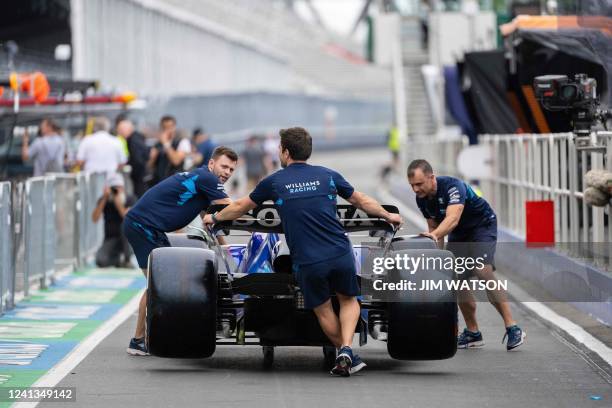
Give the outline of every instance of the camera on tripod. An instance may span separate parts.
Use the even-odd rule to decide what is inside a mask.
[[[573,81],[565,75],[549,75],[534,77],[534,89],[536,97],[544,109],[553,112],[562,112],[571,113],[571,117],[576,148],[580,150],[589,150],[598,151],[606,148],[598,144],[597,133],[593,132],[593,128],[599,121],[607,131],[607,121],[612,115],[608,110],[600,108],[600,102],[597,95],[597,81],[585,74],[576,74]]]

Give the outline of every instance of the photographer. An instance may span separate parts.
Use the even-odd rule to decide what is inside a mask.
[[[128,210],[135,202],[134,196],[126,196],[124,188],[124,182],[122,176],[116,173],[112,173],[107,179],[107,184],[104,190],[102,197],[98,200],[97,205],[92,214],[93,223],[97,223],[102,215],[104,216],[104,240],[101,246],[96,253],[95,260],[98,267],[118,267],[129,265],[129,260],[131,255],[131,251],[128,243],[123,235],[121,227],[124,217]]]

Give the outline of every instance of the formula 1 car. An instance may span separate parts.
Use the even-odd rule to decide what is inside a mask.
[[[204,358],[213,355],[217,345],[258,345],[263,347],[264,367],[272,366],[275,346],[322,346],[325,365],[331,367],[337,352],[322,331],[313,312],[303,308],[303,296],[292,275],[291,255],[282,239],[281,219],[273,205],[262,205],[240,219],[216,224],[214,232],[203,228],[195,234],[169,234],[170,247],[157,248],[150,253],[146,323],[146,344],[151,355],[173,358]],[[433,360],[450,358],[456,353],[457,309],[456,296],[452,290],[424,291],[413,294],[406,291],[386,297],[373,294],[372,285],[376,279],[393,279],[397,282],[411,280],[418,286],[420,280],[453,280],[455,272],[447,270],[424,274],[414,274],[400,268],[379,275],[372,272],[371,262],[374,254],[390,257],[405,256],[453,257],[448,251],[439,250],[429,238],[411,236],[395,237],[395,228],[384,220],[370,216],[350,205],[338,205],[338,218],[347,233],[369,232],[361,238],[370,241],[352,245],[363,295],[359,297],[362,311],[356,330],[360,346],[366,344],[369,335],[374,339],[386,341],[389,356],[402,360]],[[248,242],[219,245],[217,234],[228,236],[227,241],[246,237]],[[210,206],[208,213],[219,211],[225,206]],[[397,213],[397,207],[385,206],[387,211]],[[240,237],[234,235],[238,231],[248,231]],[[337,312],[337,301],[331,296]]]

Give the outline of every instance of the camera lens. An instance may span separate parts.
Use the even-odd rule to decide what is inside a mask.
[[[578,91],[576,86],[574,85],[565,85],[560,88],[560,95],[562,100],[568,101],[572,101],[576,99]]]

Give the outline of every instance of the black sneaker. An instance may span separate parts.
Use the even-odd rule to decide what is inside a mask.
[[[506,342],[507,351],[513,350],[515,348],[523,344],[525,337],[526,339],[526,334],[518,325],[514,325],[506,328],[506,333],[502,340],[502,344],[507,336],[507,344]]]
[[[126,351],[129,355],[138,356],[145,356],[149,355],[145,343],[144,338],[132,338]]]
[[[338,355],[336,359],[335,365],[330,372],[330,374],[336,376],[349,377],[351,373],[351,369],[353,357],[353,354],[351,348],[345,346],[340,349]]]
[[[458,336],[457,341],[457,349],[478,348],[483,347],[484,345],[483,337],[480,331],[472,332],[465,328],[462,333]]]

